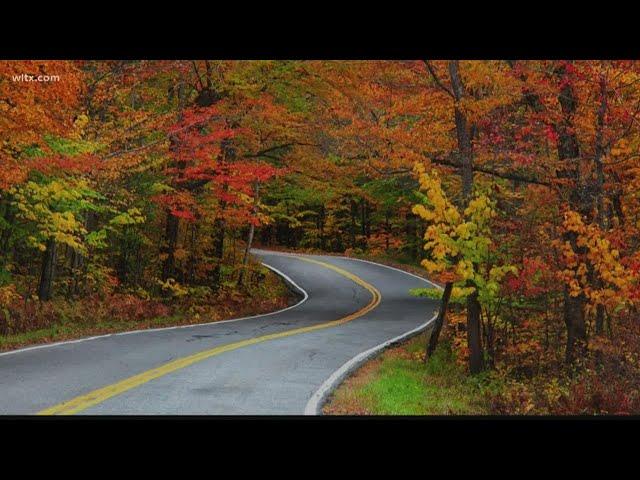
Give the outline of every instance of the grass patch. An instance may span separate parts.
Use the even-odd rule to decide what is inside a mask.
[[[469,377],[463,368],[456,364],[454,355],[448,343],[442,342],[429,362],[425,365],[422,357],[426,335],[420,335],[397,347],[387,350],[377,358],[367,363],[357,371],[338,388],[323,410],[325,414],[342,415],[434,415],[463,414],[467,415],[488,414],[489,408],[485,393],[486,385],[486,377]]]

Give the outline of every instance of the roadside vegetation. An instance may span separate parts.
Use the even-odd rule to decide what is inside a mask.
[[[26,346],[104,334],[143,329],[204,323],[271,312],[293,304],[298,300],[279,276],[267,269],[253,266],[262,277],[260,282],[241,292],[231,288],[223,289],[214,295],[205,291],[199,295],[192,294],[185,298],[168,301],[161,299],[141,298],[130,293],[112,293],[92,296],[74,301],[56,299],[43,304],[34,300],[25,302],[22,298],[15,304],[6,303],[4,315],[12,321],[5,324],[4,334],[0,335],[0,351],[10,350]]]
[[[447,342],[441,342],[429,364],[424,364],[424,352],[425,334],[416,337],[401,345],[388,349],[377,358],[369,362],[348,379],[336,390],[323,409],[324,415],[473,415],[489,413],[489,406],[485,391],[487,387],[483,378],[469,377],[464,368],[455,362],[455,354]]]
[[[586,415],[627,415],[640,411],[638,372],[633,359],[622,359],[614,365],[600,365],[594,368],[584,367],[569,371],[559,368],[552,369],[544,359],[536,365],[537,371],[534,375],[517,373],[501,367],[475,375],[469,375],[465,360],[459,356],[464,350],[454,346],[461,343],[462,335],[447,327],[432,357],[425,363],[425,347],[430,336],[422,334],[386,350],[376,358],[367,362],[342,383],[323,406],[324,415]]]

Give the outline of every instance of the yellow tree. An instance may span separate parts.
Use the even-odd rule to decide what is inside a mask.
[[[414,168],[419,177],[420,189],[424,194],[421,198],[422,202],[413,206],[413,212],[427,222],[424,249],[428,255],[422,262],[422,266],[436,279],[444,283],[448,287],[442,296],[442,306],[431,335],[427,351],[427,357],[433,354],[444,319],[444,315],[450,299],[459,302],[472,296],[478,299],[478,303],[484,308],[487,324],[497,315],[499,285],[507,273],[517,273],[516,267],[509,264],[502,264],[495,252],[495,246],[491,229],[491,220],[496,216],[495,203],[484,193],[476,192],[462,213],[450,200],[444,191],[437,171],[426,172],[424,166],[418,162]]]

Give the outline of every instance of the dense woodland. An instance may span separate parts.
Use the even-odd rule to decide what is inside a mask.
[[[275,285],[265,285],[266,272],[248,254],[252,246],[361,255],[424,267],[425,274],[442,284],[445,291],[423,290],[412,293],[441,299],[440,315],[428,347],[430,355],[441,337],[449,340],[471,374],[498,374],[504,387],[494,400],[496,412],[640,412],[640,345],[638,308],[640,290],[640,64],[634,61],[199,61],[1,61],[0,70],[0,335],[18,334],[73,317],[73,312],[110,312],[122,305],[121,315],[167,316],[175,306],[274,295]],[[20,82],[11,78],[22,73],[59,75],[56,82]]]

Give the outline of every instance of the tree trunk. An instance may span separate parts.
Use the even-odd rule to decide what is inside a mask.
[[[596,335],[603,335],[604,333],[605,309],[603,305],[599,304],[596,308],[596,312],[595,331]]]
[[[367,202],[363,197],[361,200],[361,230],[362,240],[361,244],[364,251],[367,247],[369,235],[368,228],[368,221]]]
[[[176,249],[179,230],[179,218],[171,214],[170,209],[166,208],[165,240],[160,252],[167,256],[163,261],[162,276],[162,280],[166,281],[170,278],[175,278],[175,247]],[[174,158],[171,163],[171,166],[182,170],[185,167],[184,162],[177,161],[178,139],[175,135],[170,135],[170,141],[169,150]],[[183,117],[182,108],[183,110],[186,101],[184,83],[180,81],[175,88],[177,88],[179,119],[181,121]],[[171,99],[173,88],[169,93],[169,100]]]
[[[434,353],[438,343],[440,334],[445,321],[449,302],[452,290],[453,284],[452,282],[447,282],[444,289],[439,310],[432,333],[429,337],[425,359],[426,362]]]
[[[558,142],[557,146],[559,159],[564,163],[563,168],[558,170],[558,177],[569,179],[571,183],[568,200],[571,209],[582,214],[586,211],[587,203],[581,183],[579,164],[580,150],[573,122],[573,116],[577,108],[577,102],[571,83],[565,80],[558,96],[563,116],[557,127],[558,135]],[[587,339],[585,317],[585,308],[587,300],[583,293],[573,298],[569,293],[569,289],[565,286],[563,316],[567,331],[565,358],[568,363],[572,363],[576,357],[585,351]],[[567,232],[563,236],[563,241],[569,242],[573,250],[577,252],[581,250],[577,245],[575,233]],[[556,70],[556,74],[562,78],[567,74],[564,65]]]
[[[56,249],[56,243],[54,239],[49,239],[46,245],[46,249],[43,255],[42,265],[38,293],[39,299],[42,301],[49,301],[52,295],[52,286],[55,273]]]
[[[249,228],[249,231],[246,244],[242,265],[238,282],[239,286],[243,284],[247,267],[249,256],[250,251],[254,235],[255,228],[252,223]]]
[[[454,110],[457,140],[459,153],[461,157],[462,195],[465,208],[471,198],[473,183],[473,155],[470,128],[464,113],[459,107],[459,103],[464,95],[464,88],[459,73],[459,63],[456,59],[448,63],[452,88],[455,98]]]
[[[9,248],[14,219],[14,213],[10,203],[10,199],[2,195],[0,205],[2,205],[2,215],[4,219],[5,226],[2,230],[0,236],[0,253],[2,260],[1,265],[8,263],[10,254],[9,252]]]
[[[324,205],[320,205],[320,211],[318,217],[318,224],[320,249],[324,251],[326,248],[326,239],[324,234],[325,216],[325,209]]]
[[[254,224],[251,222],[249,229],[242,265],[238,282],[239,285],[242,285],[244,280],[250,252],[254,236],[255,228]],[[259,185],[260,184],[256,183],[254,188],[255,198],[255,204],[253,209],[254,215],[257,213],[257,205],[259,201]]]
[[[391,232],[390,225],[389,212],[387,209],[385,212],[385,251],[388,253],[390,245],[390,236]]]
[[[482,344],[481,327],[481,319],[480,321],[481,307],[478,298],[477,290],[467,297],[467,330],[469,349],[469,368],[471,374],[476,374],[480,372],[485,368]]]
[[[171,212],[167,211],[166,225],[165,230],[165,244],[163,245],[162,252],[166,257],[163,263],[162,280],[165,281],[170,278],[175,278],[175,251],[178,239],[179,225],[179,218],[171,214]]]
[[[70,264],[72,280],[70,283],[70,289],[69,293],[71,297],[80,294],[80,284],[85,282],[81,282],[85,274],[86,266],[86,259],[84,255],[75,249],[72,249],[71,260]],[[95,231],[97,220],[95,212],[89,211],[86,215],[84,224],[87,232]]]
[[[616,187],[614,191],[610,195],[611,206],[613,211],[618,220],[620,227],[624,226],[625,222],[625,216],[624,212],[622,208],[621,191],[622,181],[619,175],[616,171],[610,171],[612,176]]]
[[[75,249],[71,249],[71,255],[70,266],[72,279],[69,283],[69,287],[68,296],[73,297],[79,293],[79,288],[80,278],[83,268],[84,260],[84,256],[79,252]]]
[[[196,267],[198,259],[197,257],[196,250],[198,239],[199,227],[197,223],[193,223],[190,227],[191,238],[190,239],[190,252],[189,259],[187,267],[186,276],[188,283],[193,284],[196,282]]]
[[[215,227],[216,235],[213,242],[213,255],[216,260],[216,264],[211,275],[211,286],[214,291],[218,291],[221,285],[222,275],[222,264],[224,253],[224,241],[226,230],[226,223],[222,217],[218,217],[215,221]]]
[[[565,287],[564,298],[565,307],[564,308],[564,318],[567,331],[567,337],[565,355],[565,359],[566,363],[570,364],[586,353],[587,343],[586,324],[585,322],[584,309],[585,300],[581,296],[577,297],[572,297],[569,293],[568,287]]]
[[[464,96],[464,88],[459,73],[459,64],[457,60],[449,61],[449,69],[452,90],[455,100],[454,109],[456,130],[459,153],[461,157],[462,203],[465,208],[471,199],[473,184],[473,150],[471,128],[464,113],[458,104]],[[467,298],[467,339],[469,351],[469,367],[472,374],[477,373],[484,369],[484,364],[482,344],[480,314],[481,310],[476,291]],[[469,286],[475,286],[471,282]]]
[[[605,200],[604,187],[605,179],[603,159],[606,154],[606,148],[604,142],[604,127],[607,108],[606,77],[602,73],[600,76],[600,104],[597,113],[596,131],[595,140],[595,154],[594,158],[596,174],[594,193],[597,216],[597,223],[601,230],[605,231],[607,227],[607,216],[605,212]],[[605,310],[603,305],[599,304],[596,308],[595,332],[597,336],[604,334],[604,320]],[[597,278],[595,282],[596,288],[602,288],[603,286],[601,279]]]
[[[350,228],[351,240],[351,248],[356,248],[356,237],[357,225],[356,221],[357,213],[357,205],[354,199],[352,197],[350,200],[351,230]]]

